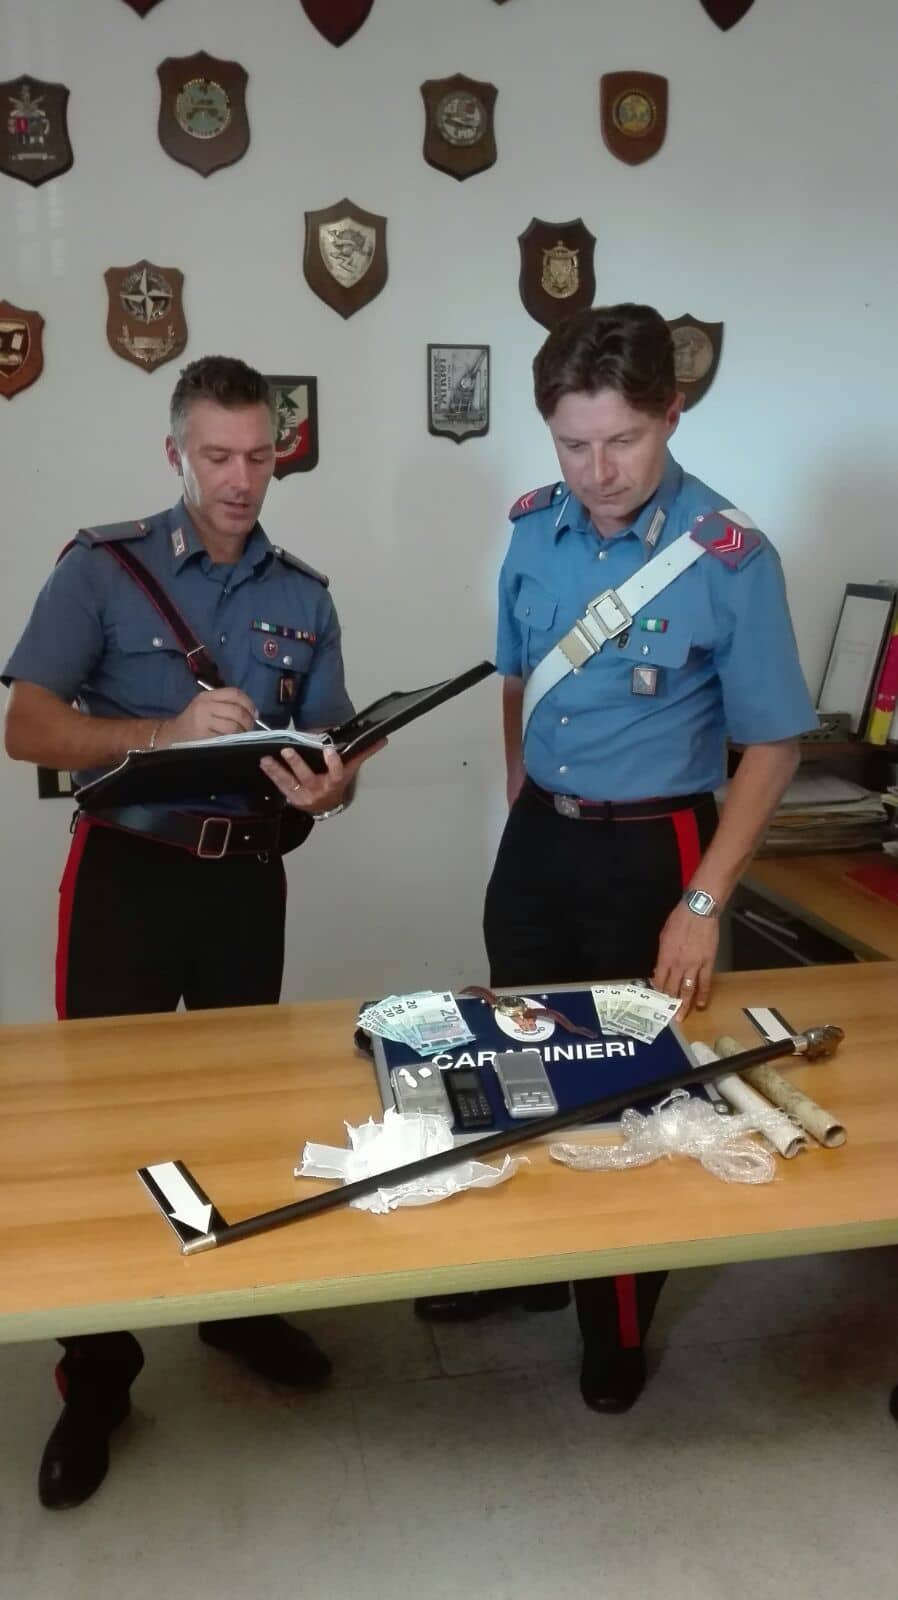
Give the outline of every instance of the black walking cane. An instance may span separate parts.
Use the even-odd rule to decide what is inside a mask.
[[[776,1059],[794,1055],[810,1061],[831,1057],[844,1037],[842,1028],[826,1024],[783,1039],[769,1042],[701,1067],[681,1070],[663,1078],[532,1121],[512,1129],[504,1129],[446,1151],[437,1152],[388,1171],[379,1172],[279,1208],[222,1227],[182,1244],[182,1254],[188,1255],[242,1240],[351,1203],[355,1199],[380,1188],[397,1186],[453,1164],[475,1160],[494,1151],[507,1149],[584,1122],[599,1119],[627,1108],[636,1093],[640,1099],[665,1096],[676,1088],[702,1083]]]

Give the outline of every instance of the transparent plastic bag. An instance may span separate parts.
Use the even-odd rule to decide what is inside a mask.
[[[693,1097],[685,1089],[677,1089],[646,1116],[630,1108],[623,1113],[620,1125],[622,1141],[619,1145],[550,1144],[550,1156],[560,1163],[579,1170],[619,1170],[647,1165],[665,1157],[683,1155],[697,1159],[708,1172],[725,1182],[756,1184],[772,1182],[775,1174],[775,1156],[755,1142],[751,1135],[764,1132],[765,1114],[719,1115],[708,1101]]]

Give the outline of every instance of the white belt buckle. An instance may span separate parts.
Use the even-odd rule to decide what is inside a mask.
[[[569,795],[555,793],[553,797],[554,808],[558,814],[571,819],[580,819],[580,805],[578,799]]]
[[[597,624],[606,640],[611,640],[625,631],[632,623],[633,619],[631,614],[615,589],[609,588],[589,603],[587,610],[591,617]]]

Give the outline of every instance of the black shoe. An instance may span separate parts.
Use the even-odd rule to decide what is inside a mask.
[[[110,1434],[130,1413],[130,1401],[127,1394],[112,1407],[107,1400],[102,1409],[92,1410],[82,1405],[66,1405],[46,1444],[39,1469],[38,1491],[41,1504],[48,1509],[71,1508],[81,1504],[93,1495],[106,1476],[109,1463],[108,1439]]]
[[[414,1313],[423,1321],[452,1323],[478,1320],[508,1307],[521,1306],[526,1310],[535,1312],[560,1310],[569,1304],[570,1295],[568,1283],[564,1282],[467,1292],[450,1293],[443,1295],[419,1298],[414,1301]]]
[[[889,1403],[890,1412],[893,1418],[898,1422],[898,1385],[891,1392]]]
[[[269,1381],[299,1389],[314,1389],[325,1383],[332,1371],[332,1363],[307,1334],[295,1328],[278,1316],[261,1316],[200,1323],[197,1329],[203,1343],[234,1355],[255,1373]]]
[[[585,1404],[595,1411],[608,1414],[627,1412],[640,1396],[646,1380],[646,1364],[642,1348],[617,1350],[611,1353],[603,1350],[599,1356],[591,1355],[588,1346],[584,1351],[580,1382],[581,1393]]]

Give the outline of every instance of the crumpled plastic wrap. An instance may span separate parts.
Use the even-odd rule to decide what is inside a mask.
[[[388,1107],[381,1125],[372,1119],[357,1128],[345,1123],[351,1148],[347,1149],[306,1142],[300,1163],[293,1176],[338,1179],[346,1184],[453,1147],[452,1131],[446,1117],[417,1113],[402,1114]],[[381,1188],[349,1202],[354,1207],[382,1214],[399,1207],[428,1205],[471,1188],[489,1188],[508,1180],[522,1166],[528,1164],[525,1158],[504,1157],[499,1167],[476,1161],[461,1161],[402,1185]]]
[[[630,1108],[623,1113],[620,1125],[622,1141],[619,1145],[550,1144],[551,1158],[572,1168],[587,1170],[616,1170],[648,1165],[664,1157],[683,1155],[697,1159],[707,1171],[722,1181],[751,1184],[769,1183],[775,1175],[775,1157],[752,1139],[754,1132],[765,1132],[765,1113],[720,1116],[706,1100],[695,1098],[683,1089],[677,1089],[646,1116]]]

